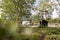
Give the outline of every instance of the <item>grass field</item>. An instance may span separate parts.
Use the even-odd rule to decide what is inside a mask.
[[[2,40],[9,40],[7,39],[12,40],[60,40],[60,28],[53,28],[43,27],[39,28],[41,27],[36,28],[38,27],[33,28],[35,27],[31,28],[33,27],[19,27],[21,28],[17,31],[18,32],[13,34],[15,35],[11,34],[9,36],[8,32],[4,32],[6,31],[2,29],[0,29],[0,38],[3,38],[0,40],[4,39]],[[5,34],[6,33],[8,34]]]
[[[22,37],[23,35],[22,40],[24,39],[25,40],[60,40],[60,28],[50,28],[46,27],[40,28],[36,28],[26,27],[28,28],[24,28],[24,31],[21,33]],[[25,29],[26,29],[26,30],[25,31]]]

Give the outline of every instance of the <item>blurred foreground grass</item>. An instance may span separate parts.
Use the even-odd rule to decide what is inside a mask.
[[[20,27],[16,32],[12,33],[8,32],[6,29],[0,28],[0,40],[60,40],[60,28],[50,28],[46,27],[40,28],[34,27],[36,28],[28,27]]]

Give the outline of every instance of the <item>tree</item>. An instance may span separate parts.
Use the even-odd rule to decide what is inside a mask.
[[[53,11],[55,7],[53,7],[57,4],[55,2],[51,2],[47,0],[42,0],[36,8],[39,12],[40,10],[41,17],[43,16],[44,12],[48,15],[49,18],[47,19],[50,19],[52,14],[52,10]],[[44,18],[42,18],[42,19],[43,19]]]
[[[22,19],[23,16],[26,16],[27,17],[26,15],[30,15],[31,14],[30,11],[32,8],[31,8],[33,3],[34,3],[34,0],[5,0],[3,1],[3,6],[2,5],[3,13],[2,14],[5,17],[5,20],[8,20],[9,21],[10,20],[11,21],[17,22],[19,24],[19,26],[21,25]],[[28,16],[28,17],[30,17]]]
[[[35,7],[35,10],[40,11],[38,12],[39,16],[38,16],[41,19],[41,22],[43,19],[45,20],[45,18],[46,18],[46,20],[49,20],[51,17],[52,12],[54,9],[53,7],[55,6],[55,3],[54,2],[50,2],[48,0],[41,0],[37,7]],[[43,16],[45,16],[43,17]],[[44,18],[44,17],[46,17]]]
[[[49,17],[51,13],[53,9],[53,5],[54,7],[55,5],[52,1],[50,4],[48,0],[44,0],[40,1],[39,5],[35,8],[39,11],[41,12],[39,12],[42,18],[43,20],[43,17],[42,17],[44,12],[45,12]],[[48,14],[49,14],[49,15],[48,15]]]

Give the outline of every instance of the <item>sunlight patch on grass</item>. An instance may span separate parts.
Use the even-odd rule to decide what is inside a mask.
[[[17,31],[15,30],[18,28],[18,24],[17,23],[13,23],[10,28],[10,32],[14,34],[16,34]]]
[[[27,35],[32,35],[32,31],[34,31],[32,29],[34,28],[25,28],[22,32],[22,34]]]

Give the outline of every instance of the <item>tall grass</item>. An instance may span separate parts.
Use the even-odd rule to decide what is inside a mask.
[[[14,31],[14,33],[8,32],[7,29],[1,28],[0,26],[0,40],[60,40],[60,28],[54,28],[42,27],[44,28],[40,27],[42,28],[38,28],[26,27],[20,27],[18,31]]]

